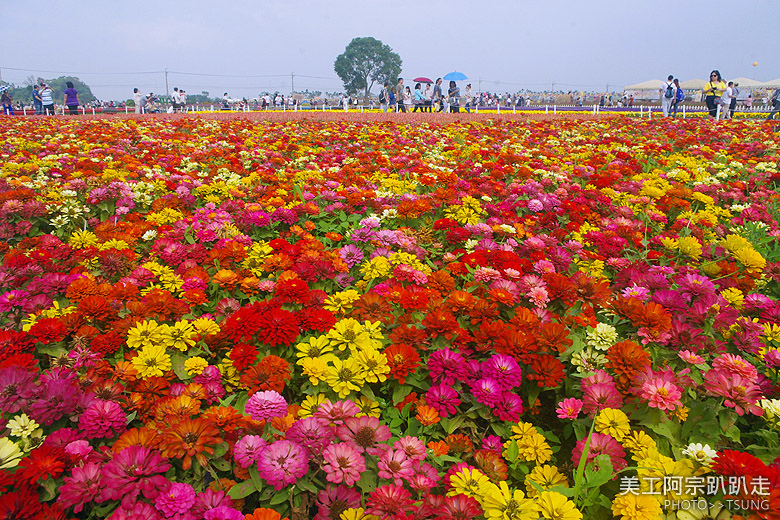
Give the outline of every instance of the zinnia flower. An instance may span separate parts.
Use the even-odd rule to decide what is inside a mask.
[[[247,402],[245,406],[245,411],[255,421],[268,420],[274,417],[282,417],[287,415],[287,404],[285,399],[277,392],[272,390],[258,392],[252,395]]]
[[[543,518],[550,520],[581,520],[583,517],[582,513],[576,508],[575,504],[562,494],[556,492],[546,491],[540,494],[536,502],[540,509]]]
[[[98,501],[102,502],[106,500],[121,500],[126,507],[131,508],[139,493],[143,493],[146,498],[153,500],[168,481],[163,475],[171,466],[161,457],[159,453],[143,446],[135,445],[126,448],[114,456],[102,469],[102,483]]]
[[[183,514],[190,511],[195,502],[196,496],[194,488],[190,484],[176,482],[171,484],[166,491],[159,494],[155,501],[155,505],[156,509],[164,514],[166,518],[179,514]]]
[[[106,401],[98,400],[91,403],[79,419],[79,428],[90,438],[110,438],[125,430],[127,420],[124,412],[118,403],[111,401]]]
[[[308,471],[308,456],[304,448],[297,443],[287,440],[279,440],[269,445],[261,451],[258,464],[258,469],[262,478],[263,478],[278,491],[287,485],[294,483]]]
[[[323,450],[323,459],[325,463],[323,467],[326,473],[326,480],[337,484],[343,483],[349,486],[353,485],[359,480],[361,475],[366,469],[365,461],[362,454],[349,444],[345,443],[331,444]]]

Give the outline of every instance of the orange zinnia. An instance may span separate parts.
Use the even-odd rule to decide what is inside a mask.
[[[213,445],[223,442],[219,436],[219,430],[210,422],[201,418],[194,419],[184,419],[177,423],[171,425],[170,429],[164,432],[159,446],[165,457],[182,458],[182,468],[187,471],[191,466],[194,456],[203,467],[208,463],[204,452],[210,454],[214,453]]]
[[[428,448],[432,450],[435,456],[439,456],[446,455],[449,451],[449,445],[444,441],[430,441],[427,445]]]
[[[245,516],[243,520],[288,520],[288,518],[281,519],[281,514],[271,509],[265,508],[256,508],[252,513]]]
[[[213,406],[202,413],[201,417],[214,423],[216,427],[225,432],[231,432],[241,426],[243,415],[233,408],[226,406]]]
[[[223,287],[229,290],[239,283],[239,276],[235,272],[226,269],[222,269],[215,274],[213,278],[213,282],[217,284],[218,286]]]
[[[138,445],[156,449],[157,444],[159,439],[158,434],[155,430],[145,427],[133,428],[122,434],[112,446],[111,448],[114,453],[120,453],[124,448],[135,445]]]
[[[420,423],[424,426],[432,425],[438,423],[440,420],[439,414],[437,410],[427,405],[417,405],[417,413],[415,417]]]
[[[188,395],[183,395],[159,401],[154,405],[154,412],[155,418],[159,421],[163,421],[170,422],[192,417],[200,412],[200,401],[192,398]]]

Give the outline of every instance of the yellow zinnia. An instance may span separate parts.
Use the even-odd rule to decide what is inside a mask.
[[[582,513],[576,508],[575,504],[562,494],[555,492],[545,491],[539,495],[537,502],[543,517],[550,520],[581,520],[583,517]]]
[[[481,502],[484,497],[490,489],[490,482],[489,478],[477,469],[466,467],[455,473],[450,476],[450,483],[451,487],[447,494],[450,496],[461,494],[474,498]]]
[[[127,344],[131,348],[141,348],[158,345],[164,340],[164,329],[153,320],[144,320],[128,330]]]
[[[19,463],[23,455],[18,445],[9,439],[4,437],[0,438],[0,469],[6,469],[16,467]]]
[[[364,381],[364,377],[358,363],[352,358],[343,361],[337,358],[333,360],[334,365],[328,368],[325,378],[326,383],[338,394],[340,398],[344,398],[353,391],[358,391],[362,388]]]
[[[539,509],[533,501],[525,497],[524,493],[520,490],[516,490],[510,489],[505,481],[500,481],[497,485],[491,484],[487,493],[482,502],[485,517],[488,519],[511,520],[534,520],[538,518]]]
[[[764,257],[754,249],[751,247],[747,247],[736,250],[733,254],[734,258],[746,268],[749,272],[758,271],[762,271],[766,266],[766,261]]]
[[[622,410],[611,408],[604,408],[597,416],[595,422],[595,428],[597,432],[607,434],[620,441],[630,433],[630,426],[628,417]]]
[[[612,503],[612,511],[614,516],[620,516],[622,520],[654,520],[661,518],[662,510],[659,501],[651,495],[627,493],[616,497]]]
[[[560,473],[557,467],[548,465],[541,465],[535,467],[525,478],[524,482],[529,497],[535,497],[540,493],[534,484],[544,489],[549,489],[558,486],[568,487],[568,480],[566,476]]]
[[[145,379],[151,377],[162,377],[166,371],[170,370],[172,366],[170,357],[167,353],[164,346],[158,345],[147,346],[142,349],[137,356],[133,358],[132,362],[138,373],[138,377]]]

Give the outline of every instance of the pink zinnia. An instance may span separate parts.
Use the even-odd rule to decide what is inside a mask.
[[[583,394],[583,408],[587,414],[592,415],[605,408],[621,408],[623,404],[622,397],[613,382],[599,382],[586,387]]]
[[[140,519],[149,520],[159,520],[163,518],[152,505],[144,502],[132,502],[134,503],[124,504],[124,503],[109,516],[107,520],[136,520]]]
[[[681,405],[680,398],[682,394],[678,386],[671,382],[663,378],[654,378],[645,382],[641,388],[641,397],[647,400],[649,406],[663,410],[672,410]]]
[[[366,469],[365,461],[363,457],[352,445],[345,443],[333,444],[323,450],[323,458],[325,462],[324,469],[326,473],[326,480],[335,483],[343,483],[349,486],[353,485],[359,480],[361,475]]]
[[[484,375],[495,380],[503,390],[510,390],[518,386],[522,383],[522,371],[516,360],[510,356],[501,354],[495,354],[486,361],[481,364],[481,368]]]
[[[497,382],[490,378],[483,378],[476,381],[471,388],[473,394],[477,401],[482,404],[491,408],[497,404],[501,397],[501,389]]]
[[[423,463],[414,469],[412,476],[408,478],[408,482],[411,488],[419,492],[426,492],[435,487],[436,487],[441,479],[436,469],[428,463]]]
[[[448,385],[435,385],[430,387],[425,397],[427,403],[437,411],[442,417],[446,417],[450,414],[455,414],[461,402],[456,391]]]
[[[59,495],[57,502],[64,507],[74,507],[74,513],[78,513],[82,511],[85,505],[91,502],[101,488],[101,469],[99,464],[95,463],[89,463],[81,467],[73,467],[72,476],[63,478],[63,483],[59,488]]]
[[[155,506],[166,518],[171,517],[177,514],[183,514],[190,511],[195,502],[196,496],[194,488],[190,485],[185,483],[176,482],[171,484],[167,491],[160,493],[155,500]]]
[[[749,413],[759,416],[763,415],[763,409],[756,404],[761,399],[762,395],[760,387],[739,375],[738,374],[730,373],[725,370],[712,369],[705,374],[704,385],[708,394],[724,398],[724,404],[729,407],[733,408],[739,416]]]
[[[319,405],[313,416],[321,421],[328,426],[335,426],[344,424],[346,419],[353,417],[360,413],[360,409],[354,402],[347,400],[332,402],[328,400]]]
[[[361,506],[362,501],[360,493],[354,489],[342,485],[336,486],[328,484],[324,490],[318,492],[316,505],[319,511],[314,520],[327,520],[340,518],[341,513],[345,510],[351,508],[357,508]]]
[[[236,442],[234,449],[234,457],[237,463],[243,468],[247,468],[258,462],[261,451],[267,446],[267,442],[262,437],[255,435],[248,435]]]
[[[258,469],[262,477],[278,491],[287,485],[294,483],[308,471],[308,456],[304,448],[298,444],[287,440],[278,440],[261,451],[258,463]]]
[[[204,520],[243,520],[246,516],[241,512],[231,507],[222,505],[206,512],[203,516]]]
[[[493,409],[493,415],[497,417],[502,421],[514,422],[518,421],[523,411],[523,403],[521,397],[509,391],[501,393]]]
[[[259,391],[252,395],[246,403],[245,408],[246,413],[254,420],[258,421],[270,419],[274,417],[282,417],[287,415],[287,404],[285,399],[277,392],[273,390]]]
[[[558,417],[562,419],[576,419],[578,416],[583,406],[583,401],[576,398],[567,398],[560,402],[559,401],[556,411]]]
[[[609,435],[593,432],[590,436],[590,441],[588,447],[588,451],[586,463],[591,463],[598,455],[607,454],[610,458],[614,471],[619,471],[627,467],[627,463],[625,459],[625,452],[617,441]],[[582,440],[578,441],[572,455],[572,460],[577,468],[582,456],[587,438]]]
[[[126,416],[119,404],[113,401],[106,401],[99,400],[92,402],[79,419],[79,428],[90,438],[107,438],[114,437],[116,434],[124,431],[126,427]]]
[[[388,449],[380,457],[378,464],[378,476],[381,478],[392,479],[396,485],[403,486],[404,480],[408,479],[413,473],[413,465],[411,460],[407,458],[406,453],[401,450]]]
[[[102,467],[102,487],[98,501],[102,502],[108,500],[122,500],[123,505],[129,509],[135,501],[140,492],[147,498],[153,500],[159,494],[159,490],[169,482],[162,474],[169,470],[171,466],[158,452],[144,446],[133,445],[123,449]]]
[[[350,444],[360,453],[366,452],[372,455],[380,455],[388,446],[379,444],[391,438],[392,434],[388,427],[379,423],[379,419],[375,417],[364,416],[347,419],[344,425],[336,428],[336,435],[342,440]]]
[[[684,362],[696,365],[704,363],[704,359],[700,356],[694,353],[689,350],[683,350],[678,353],[678,355]]]
[[[315,454],[319,455],[325,446],[329,445],[334,436],[333,429],[328,427],[320,420],[314,417],[306,417],[295,422],[285,433],[285,438],[298,443],[305,447],[310,455]]]
[[[427,450],[423,441],[416,437],[412,436],[405,436],[394,442],[393,448],[397,450],[403,450],[408,458],[413,461],[421,461],[425,459],[427,455]]]
[[[725,371],[731,374],[737,375],[754,384],[758,376],[758,373],[755,367],[740,356],[731,354],[725,354],[713,360],[713,371],[714,369]]]

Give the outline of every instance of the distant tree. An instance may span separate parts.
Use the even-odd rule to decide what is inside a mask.
[[[35,78],[28,76],[24,83],[25,86],[15,86],[11,89],[11,93],[15,101],[19,100],[28,105],[32,105],[32,96],[33,86],[40,83],[42,81],[48,84],[53,90],[55,103],[61,104],[63,99],[67,81],[71,81],[78,93],[81,104],[84,105],[93,101],[96,99],[89,86],[76,77],[64,76],[52,79]]]
[[[372,37],[359,37],[352,40],[347,46],[344,52],[337,57],[334,63],[334,70],[343,82],[346,92],[351,95],[356,95],[362,90],[366,101],[372,88],[375,83],[383,84],[386,80],[393,83],[400,73],[402,66],[402,61],[399,55],[393,51],[391,47]]]

